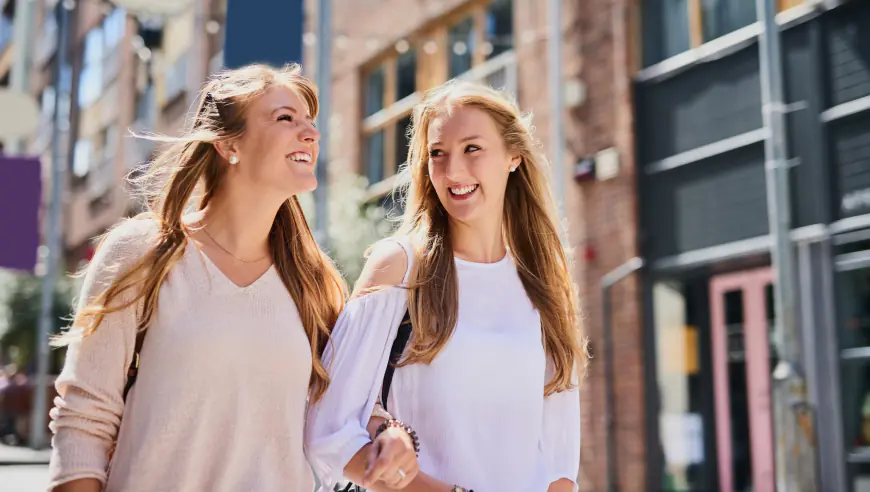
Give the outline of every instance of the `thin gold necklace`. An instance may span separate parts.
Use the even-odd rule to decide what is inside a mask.
[[[218,242],[212,237],[205,227],[201,228],[205,233],[211,240],[214,244],[224,252],[237,260],[244,263],[256,263],[266,259],[270,256],[267,255],[256,260],[245,260],[235,255],[229,251],[225,248]]]

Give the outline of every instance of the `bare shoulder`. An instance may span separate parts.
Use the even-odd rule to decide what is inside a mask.
[[[403,247],[395,241],[387,239],[379,242],[374,245],[364,268],[355,286],[353,297],[358,297],[361,293],[373,288],[395,286],[403,282],[409,261]]]

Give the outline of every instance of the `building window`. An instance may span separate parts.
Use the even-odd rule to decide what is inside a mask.
[[[513,17],[512,0],[495,0],[488,8],[486,15],[485,34],[485,42],[482,48],[488,60],[505,52],[513,49]]]
[[[385,90],[385,71],[383,66],[379,66],[366,78],[365,91],[365,116],[371,116],[384,108]]]
[[[644,64],[648,66],[659,62],[753,24],[757,18],[755,1],[745,0],[644,0],[643,5],[643,28]],[[780,11],[799,5],[804,0],[777,0],[777,6]]]
[[[103,41],[103,34],[101,26],[91,30],[86,36],[84,46],[84,54],[83,65],[79,80],[78,97],[78,103],[80,108],[87,108],[98,99],[102,88],[102,68],[103,50],[104,46]]]
[[[860,490],[858,483],[870,481],[870,467],[867,462],[870,457],[870,254],[869,245],[866,241],[840,247],[837,256],[836,292],[841,360],[840,369],[845,451],[848,458],[847,471],[854,490]]]
[[[105,18],[101,24],[90,31],[86,36],[84,44],[84,54],[83,65],[79,80],[78,103],[80,108],[87,108],[99,99],[104,88],[112,82],[120,71],[120,53],[119,46],[126,33],[126,14],[124,10],[116,8]]]
[[[74,153],[72,170],[74,175],[79,178],[84,178],[88,173],[91,167],[94,154],[92,140],[84,139],[76,142],[74,149]]]
[[[366,141],[366,177],[370,183],[378,183],[384,179],[384,160],[385,154],[384,150],[385,130],[379,130],[367,136]]]
[[[757,17],[755,2],[730,0],[702,0],[701,5],[701,17],[703,21],[703,42],[710,41],[747,26],[755,22]]]
[[[450,50],[449,61],[449,77],[454,78],[471,69],[472,65],[472,53],[474,52],[475,42],[473,29],[474,25],[473,19],[469,17],[450,28],[448,34],[448,49]]]
[[[469,76],[469,71],[483,65],[490,66],[473,72],[479,81],[515,92],[515,61],[512,54],[514,44],[512,0],[494,0],[486,4],[476,3],[455,15],[448,16],[441,25],[429,26],[427,30],[415,33],[407,39],[396,43],[394,49],[378,58],[378,63],[365,70],[362,87],[363,133],[363,171],[372,186],[393,176],[407,159],[409,147],[408,134],[413,106],[420,100],[422,92],[451,78]]]
[[[396,99],[400,100],[413,94],[416,92],[416,67],[417,69],[416,52],[413,48],[399,55],[396,65],[397,92]]]

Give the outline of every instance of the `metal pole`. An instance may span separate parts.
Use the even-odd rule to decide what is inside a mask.
[[[816,490],[814,437],[808,409],[806,382],[800,367],[800,333],[796,327],[795,284],[793,250],[789,236],[791,228],[789,185],[789,168],[786,137],[786,107],[784,97],[780,36],[775,17],[776,7],[774,0],[756,0],[757,16],[763,27],[759,40],[763,121],[768,133],[765,143],[765,162],[769,229],[773,238],[772,257],[775,274],[774,298],[777,322],[774,328],[774,338],[780,361],[773,373],[773,395],[776,456],[777,490],[784,492],[807,492]]]
[[[619,491],[616,441],[614,378],[614,373],[612,321],[612,303],[610,297],[610,289],[617,283],[643,267],[644,263],[643,258],[635,257],[604,275],[601,282],[602,312],[603,348],[604,355],[605,411],[607,470],[607,477],[606,492],[615,492]]]
[[[548,47],[549,63],[549,86],[551,133],[552,171],[553,185],[561,222],[565,215],[565,185],[566,175],[564,167],[564,136],[563,109],[564,111],[562,80],[562,0],[549,0],[549,25],[550,31]]]
[[[321,133],[318,161],[316,171],[318,185],[314,192],[316,208],[315,215],[315,236],[322,249],[328,250],[330,246],[328,232],[328,204],[330,145],[330,133],[329,122],[331,114],[332,74],[332,9],[331,0],[319,0],[317,50],[317,82],[319,93],[319,113],[317,117],[317,123]]]
[[[45,237],[47,252],[45,273],[42,279],[41,309],[36,340],[37,347],[37,378],[35,387],[31,434],[31,447],[38,449],[45,447],[46,443],[45,439],[48,377],[50,349],[48,339],[55,321],[52,317],[55,283],[58,272],[61,242],[61,227],[60,223],[64,167],[61,163],[61,131],[68,127],[68,121],[63,121],[69,113],[61,110],[62,96],[68,91],[62,86],[62,73],[66,64],[68,45],[69,5],[63,0],[59,3],[58,14],[58,44],[54,77],[55,87],[54,127],[52,137],[51,178],[51,189],[48,206],[49,211]]]
[[[36,0],[16,0],[15,11],[15,16],[13,28],[14,46],[14,54],[11,71],[10,89],[25,94],[29,94],[30,73],[31,67],[30,61],[34,50],[32,46],[34,28]],[[19,155],[24,153],[24,139],[17,139],[9,140],[6,152],[10,155]]]

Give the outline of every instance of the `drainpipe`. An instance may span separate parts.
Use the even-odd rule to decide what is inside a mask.
[[[615,492],[619,490],[618,482],[614,408],[615,404],[613,373],[613,346],[611,304],[610,291],[613,286],[625,278],[641,269],[645,261],[639,257],[634,257],[613,270],[604,275],[601,281],[602,310],[603,322],[603,333],[605,376],[605,421],[607,437],[606,445],[607,461],[607,479],[606,492]]]

